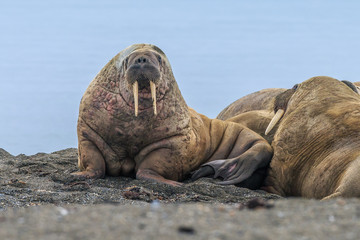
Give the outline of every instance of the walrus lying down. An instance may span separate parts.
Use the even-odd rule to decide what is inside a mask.
[[[216,171],[216,176],[223,177],[226,183],[230,183],[235,180],[253,188],[258,187],[262,180],[256,177],[250,177],[258,170],[267,166],[272,156],[272,150],[269,144],[257,134],[239,124],[215,119],[210,119],[188,107],[181,94],[174,77],[168,60],[163,52],[157,46],[146,44],[136,44],[127,48],[114,57],[100,72],[90,84],[81,101],[77,128],[79,156],[78,164],[81,171],[73,174],[93,178],[101,178],[106,174],[112,176],[127,176],[158,181],[173,185],[177,185],[203,164],[208,163],[206,170]],[[223,165],[221,169],[215,169],[219,164]]]
[[[316,77],[308,80],[299,85],[295,85],[293,89],[277,93],[277,89],[262,91],[252,94],[257,98],[266,96],[274,99],[273,107],[275,115],[270,123],[269,115],[259,114],[268,109],[252,109],[242,112],[244,107],[251,108],[253,103],[247,104],[250,99],[240,99],[230,105],[234,112],[229,112],[229,107],[225,109],[228,120],[242,123],[255,131],[261,131],[268,135],[274,149],[274,156],[271,162],[268,176],[265,181],[265,190],[284,196],[301,196],[311,198],[330,198],[338,196],[347,197],[360,197],[359,173],[360,169],[360,153],[359,149],[360,141],[360,118],[360,103],[358,83],[352,83],[348,81],[340,81],[327,77]],[[268,92],[277,94],[270,96]]]
[[[329,77],[314,77],[300,84],[289,94],[284,93],[275,100],[274,108],[276,112],[284,113],[280,121],[272,143],[274,150],[274,156],[271,162],[268,176],[265,182],[265,189],[270,192],[279,194],[283,196],[301,196],[309,198],[327,199],[339,196],[346,197],[360,197],[360,96],[355,86],[347,81],[342,82]],[[271,125],[276,125],[275,121]],[[267,131],[271,131],[271,126]]]
[[[267,89],[249,95],[236,101],[223,110],[218,117],[242,124],[259,133],[266,134],[265,138],[271,143],[274,150],[274,154],[265,183],[264,190],[284,196],[301,196],[311,198],[325,199],[339,196],[344,197],[360,197],[360,109],[359,82],[340,81],[329,77],[314,77],[288,90],[280,89]],[[262,99],[263,103],[254,104],[254,100]],[[269,114],[269,103],[273,112]]]

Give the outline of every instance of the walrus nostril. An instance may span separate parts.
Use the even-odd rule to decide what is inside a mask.
[[[148,62],[148,59],[147,58],[142,56],[143,57],[140,57],[134,61],[137,63],[139,63],[139,64]]]

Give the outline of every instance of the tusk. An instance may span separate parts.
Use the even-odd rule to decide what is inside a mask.
[[[135,116],[139,115],[138,114],[138,83],[136,80],[133,84],[133,90],[134,100],[135,112]]]
[[[154,82],[150,81],[150,86],[151,92],[153,103],[154,116],[155,115],[157,115],[156,99],[156,86]]]
[[[284,110],[283,109],[279,109],[274,116],[268,126],[265,132],[265,135],[267,135],[274,127],[281,118],[283,116],[284,112]]]

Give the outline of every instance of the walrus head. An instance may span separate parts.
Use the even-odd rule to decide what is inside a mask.
[[[268,126],[265,132],[266,136],[275,126],[282,118],[286,111],[289,102],[291,98],[301,84],[295,84],[293,88],[286,91],[276,96],[274,103],[274,110],[275,114]],[[341,82],[348,86],[348,87],[356,93],[359,94],[358,88],[351,82],[346,80],[342,80]]]
[[[146,50],[144,51],[136,51],[129,55],[125,62],[126,62],[126,68],[125,77],[129,85],[131,85],[133,89],[134,101],[135,112],[135,116],[139,115],[138,114],[138,98],[148,99],[152,98],[153,107],[153,111],[156,116],[157,113],[156,102],[156,84],[159,82],[161,74],[160,72],[161,56],[153,51]]]
[[[128,104],[133,107],[134,115],[138,116],[140,110],[144,110],[152,107],[155,116],[158,112],[157,103],[161,101],[166,93],[169,89],[169,83],[174,82],[170,65],[164,53],[156,46],[148,44],[134,44],[123,51],[120,55],[121,73],[120,92]],[[169,80],[167,76],[171,76]]]
[[[89,86],[83,97],[80,107],[81,116],[86,119],[95,127],[97,132],[103,131],[102,135],[108,135],[108,130],[103,127],[105,122],[112,127],[116,127],[117,134],[116,139],[123,141],[131,136],[143,136],[131,139],[135,141],[127,144],[133,146],[142,146],[157,139],[164,138],[164,135],[169,136],[180,131],[189,131],[190,116],[188,107],[182,96],[172,71],[169,61],[164,53],[156,46],[149,44],[134,44],[121,51],[108,62],[97,75]],[[132,150],[135,154],[138,151]]]

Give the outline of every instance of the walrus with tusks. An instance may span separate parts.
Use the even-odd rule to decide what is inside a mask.
[[[251,94],[240,99],[231,104],[220,113],[218,117],[243,124],[256,132],[264,134],[266,139],[271,143],[274,150],[274,155],[269,166],[267,176],[264,182],[263,190],[284,196],[298,196],[310,198],[327,199],[338,197],[360,197],[359,173],[360,167],[359,136],[360,112],[360,82],[351,82],[344,80],[340,81],[329,77],[320,76],[312,78],[287,90],[281,89],[267,89]],[[272,119],[268,115],[269,105],[272,112]],[[257,105],[253,102],[260,99],[264,101]]]
[[[266,131],[271,132],[273,126],[278,125],[272,144],[274,153],[264,185],[264,190],[284,196],[300,196],[309,198],[326,199],[337,197],[360,197],[360,150],[360,96],[357,88],[353,83],[319,75],[310,79],[279,95],[274,102],[275,115]]]
[[[274,103],[277,102],[278,109],[285,109],[279,105],[284,105],[288,104],[281,99],[286,99],[293,94],[298,86],[297,83],[292,89],[274,88],[264,89],[247,95],[233,102],[221,111],[216,118],[219,119],[239,123],[249,128],[257,133],[267,140],[271,145],[278,125],[274,124],[276,122],[282,117],[283,111],[276,111],[277,115],[275,117],[274,108]],[[360,93],[360,82],[352,82],[345,80],[340,81],[345,84],[356,93]],[[272,132],[268,130],[273,129]],[[270,123],[272,119],[272,123]]]
[[[126,176],[157,181],[177,186],[195,170],[206,162],[211,170],[214,165],[222,164],[222,168],[217,170],[216,177],[226,176],[225,183],[234,180],[244,183],[248,187],[258,187],[262,179],[252,178],[256,171],[265,167],[269,164],[273,152],[270,146],[262,137],[240,124],[214,119],[210,119],[188,107],[183,98],[175,80],[168,60],[164,53],[156,46],[148,44],[135,44],[123,50],[106,65],[89,85],[80,103],[77,131],[78,135],[78,164],[81,171],[72,175],[90,178],[101,178],[106,174],[112,176]]]
[[[269,121],[267,116],[259,115],[253,115],[252,122],[256,122],[254,130],[263,132],[268,135],[273,134],[269,141],[273,144],[274,154],[268,170],[268,174],[265,180],[263,190],[285,196],[300,196],[309,198],[326,199],[337,197],[360,197],[360,173],[360,140],[359,115],[360,109],[359,82],[353,83],[345,80],[341,81],[328,77],[321,76],[312,78],[300,84],[296,84],[293,88],[281,92],[272,97],[273,120]],[[238,111],[229,112],[226,108],[228,120],[241,120],[241,116],[249,112],[242,113],[243,105],[251,111],[251,98],[248,105],[241,98],[230,106]],[[266,92],[258,92],[255,96],[262,95]],[[258,112],[257,108],[252,112]],[[278,91],[275,88],[272,92]],[[265,106],[264,110],[269,109]]]

